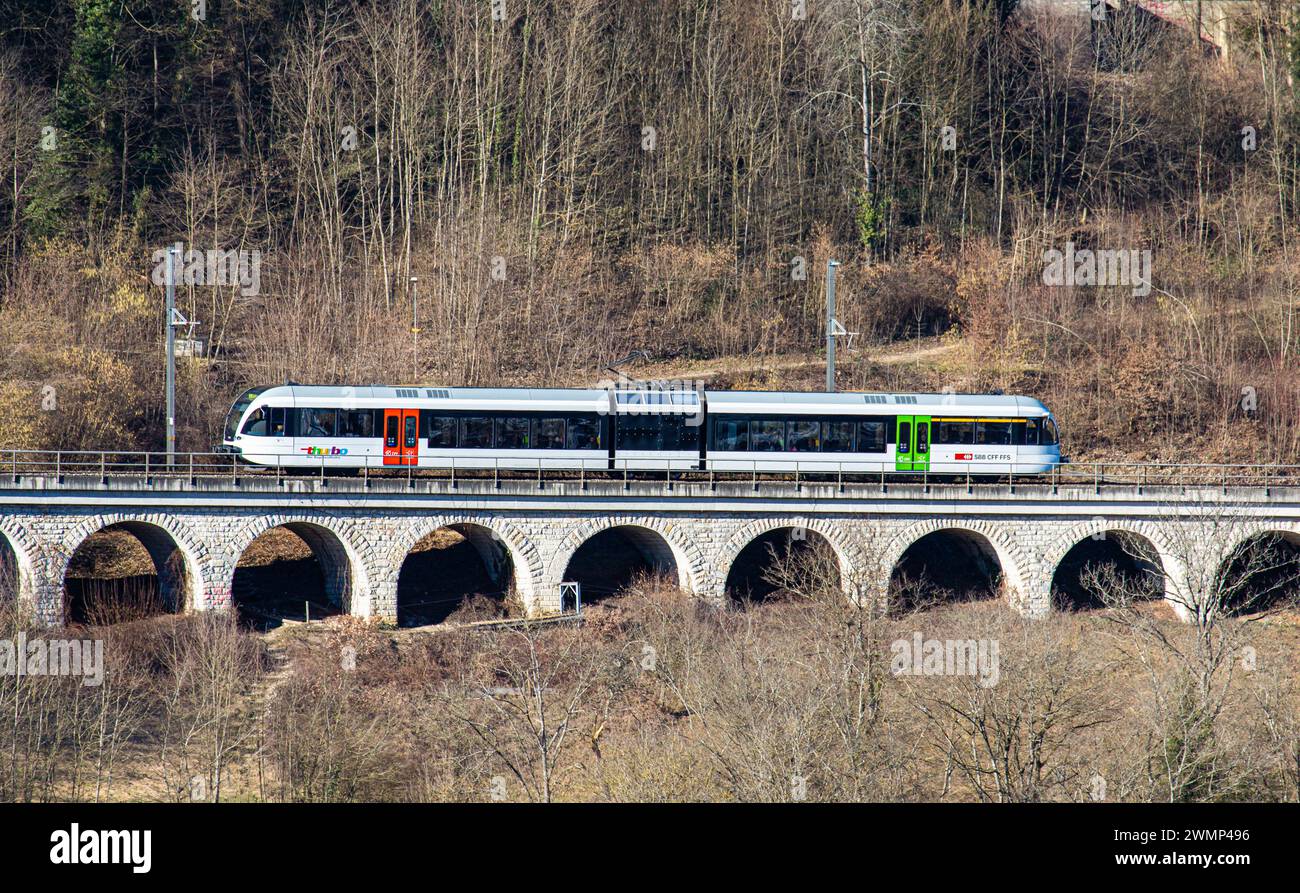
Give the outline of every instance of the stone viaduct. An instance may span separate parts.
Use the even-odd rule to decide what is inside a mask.
[[[16,567],[17,593],[46,624],[64,620],[64,578],[72,555],[90,534],[114,525],[133,532],[154,558],[163,595],[181,610],[226,609],[232,602],[232,577],[241,554],[257,536],[282,525],[302,536],[322,566],[327,595],[341,610],[362,618],[395,619],[399,572],[413,545],[431,531],[450,526],[470,539],[494,575],[513,567],[515,587],[533,615],[559,610],[559,587],[578,548],[605,529],[620,528],[652,566],[676,575],[682,589],[712,602],[724,602],[728,573],[743,548],[768,531],[789,528],[804,536],[822,536],[835,551],[846,591],[853,596],[885,586],[903,554],[924,537],[937,534],[951,549],[968,551],[993,570],[1010,605],[1029,616],[1050,612],[1053,577],[1065,556],[1081,542],[1111,536],[1139,544],[1181,615],[1235,550],[1266,533],[1300,543],[1300,487],[1228,487],[1054,486],[1044,482],[988,484],[718,482],[390,479],[252,477],[243,479],[85,475],[12,477],[0,477],[0,544]],[[165,560],[178,551],[183,562]]]

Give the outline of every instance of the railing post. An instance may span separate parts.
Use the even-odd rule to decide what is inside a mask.
[[[100,451],[100,484],[107,484],[106,473],[106,453]]]
[[[150,477],[150,454],[147,450],[145,453],[144,466],[144,478],[147,487],[151,484]]]
[[[189,486],[193,487],[196,484],[194,470],[194,453],[191,451],[188,455],[188,465],[189,471],[188,475],[189,479]]]
[[[56,482],[61,483],[63,482],[63,477],[61,469],[61,451],[56,451]]]

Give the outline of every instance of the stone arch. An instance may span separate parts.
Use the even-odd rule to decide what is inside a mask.
[[[259,536],[277,527],[285,527],[305,541],[321,568],[325,584],[325,596],[343,612],[359,616],[369,616],[371,607],[370,580],[377,578],[374,573],[376,554],[373,545],[355,535],[352,523],[311,513],[285,513],[254,518],[240,528],[239,534],[230,544],[229,577],[225,584],[233,599],[233,576],[240,557]]]
[[[420,540],[439,529],[449,528],[466,537],[474,547],[495,581],[503,570],[500,557],[503,552],[513,564],[516,588],[528,612],[535,613],[536,594],[542,585],[544,568],[539,551],[520,528],[498,517],[468,514],[455,514],[420,518],[418,522],[402,530],[393,547],[393,567],[389,570],[395,586],[397,577],[407,556]],[[396,597],[394,593],[393,615],[396,616]]]
[[[790,528],[801,528],[815,532],[831,545],[839,566],[841,585],[848,597],[858,598],[862,588],[862,575],[868,570],[860,545],[844,531],[842,525],[828,519],[797,516],[764,518],[748,523],[730,537],[721,550],[717,566],[714,570],[714,590],[724,595],[726,584],[731,568],[747,545],[768,532]]]
[[[1070,526],[1057,536],[1043,554],[1041,559],[1043,587],[1036,595],[1045,600],[1045,605],[1050,606],[1052,582],[1061,563],[1071,550],[1085,539],[1110,531],[1126,533],[1141,538],[1154,552],[1163,578],[1161,584],[1164,598],[1180,617],[1186,618],[1186,608],[1179,600],[1177,593],[1182,575],[1182,562],[1178,560],[1168,540],[1155,522],[1097,517]]]
[[[571,561],[581,546],[593,537],[607,530],[625,528],[639,550],[657,564],[665,564],[670,558],[677,569],[679,587],[686,592],[699,593],[706,591],[708,576],[708,565],[702,553],[696,545],[678,534],[677,526],[670,521],[657,518],[626,516],[592,517],[574,529],[566,538],[556,556],[551,587],[557,589]]]
[[[881,563],[888,580],[909,548],[923,538],[934,533],[951,532],[957,534],[974,534],[988,544],[997,560],[1001,574],[1002,586],[1012,607],[1024,613],[1038,613],[1040,609],[1028,599],[1025,570],[1032,564],[1021,546],[1007,535],[999,525],[984,519],[930,519],[911,524],[894,536],[884,550]]]
[[[54,548],[51,563],[51,579],[58,582],[52,591],[60,601],[57,606],[48,606],[51,615],[63,619],[66,576],[75,552],[93,534],[111,527],[119,527],[127,530],[142,544],[152,560],[158,577],[159,592],[165,605],[178,612],[192,610],[201,603],[208,578],[208,549],[186,524],[169,515],[115,513],[92,516],[70,530]],[[173,550],[178,550],[182,557],[185,572],[178,575],[167,561]]]
[[[41,550],[36,543],[23,528],[0,516],[0,541],[12,554],[16,566],[13,570],[16,577],[17,590],[15,594],[19,604],[35,610],[38,588],[40,581],[38,571],[43,563]]]

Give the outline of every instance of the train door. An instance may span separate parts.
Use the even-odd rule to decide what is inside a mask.
[[[923,416],[913,416],[914,426],[914,438],[912,464],[912,471],[927,471],[929,467],[930,453],[931,417]]]
[[[913,466],[913,430],[914,416],[897,416],[896,421],[896,471],[911,471]]]
[[[931,416],[898,416],[896,422],[896,471],[928,471],[930,454]]]
[[[387,466],[392,465],[418,465],[418,409],[384,409],[384,431],[383,464]]]

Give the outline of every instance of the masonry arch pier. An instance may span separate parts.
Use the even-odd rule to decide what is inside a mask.
[[[32,559],[32,545],[26,535],[15,527],[4,523],[0,517],[0,605],[9,604],[29,611],[34,609],[38,575]]]

